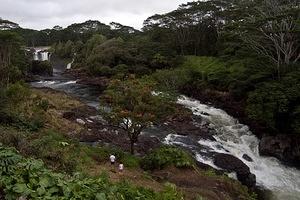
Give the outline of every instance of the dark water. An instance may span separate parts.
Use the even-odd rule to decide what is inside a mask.
[[[53,76],[49,77],[45,77],[43,76],[39,77],[39,81],[31,82],[31,86],[37,88],[41,88],[45,87],[53,89],[64,92],[80,99],[88,105],[97,108],[99,107],[99,101],[98,97],[100,96],[101,92],[97,87],[90,86],[82,84],[78,84],[76,79],[73,78],[64,74],[66,67],[67,63],[61,60],[56,59],[58,58],[54,58],[51,62],[53,66]]]

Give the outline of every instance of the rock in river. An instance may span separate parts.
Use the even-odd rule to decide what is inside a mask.
[[[289,164],[293,166],[300,167],[300,137],[297,135],[278,135],[276,136],[264,136],[261,140],[259,146],[259,150],[261,155],[267,156],[271,156],[275,157],[285,163]]]
[[[233,156],[228,154],[224,154],[220,153],[221,154],[216,154],[214,158],[214,163],[216,166],[221,168],[229,172],[236,172],[238,180],[243,184],[249,187],[254,187],[256,183],[256,176],[250,172],[250,170],[248,166],[239,159]]]

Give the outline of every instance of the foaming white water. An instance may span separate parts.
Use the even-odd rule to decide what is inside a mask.
[[[49,52],[43,52],[39,53],[41,54],[41,61],[48,61],[49,59]]]
[[[33,54],[33,60],[37,61],[38,59],[39,61],[38,55],[37,51],[36,53],[35,51]]]
[[[33,60],[40,61],[46,61],[50,60],[50,55],[51,55],[49,51],[48,53],[48,49],[50,48],[46,47],[42,48],[42,47],[40,48],[34,48],[35,53],[34,51],[33,56]]]
[[[67,64],[66,70],[67,68],[68,70],[72,68],[72,64],[74,63],[74,58],[73,58],[72,62]]]
[[[38,84],[46,86],[53,85],[57,83],[57,81],[40,81],[36,83]]]
[[[68,82],[63,82],[57,85],[61,86],[64,85],[76,84],[78,82],[76,81],[66,81]]]
[[[252,173],[256,175],[258,185],[273,191],[274,199],[282,199],[293,200],[300,199],[300,170],[282,165],[277,159],[269,157],[260,157],[258,148],[259,142],[258,138],[251,132],[247,126],[239,123],[237,119],[233,118],[224,111],[201,103],[198,101],[182,96],[178,99],[178,103],[192,110],[193,114],[202,117],[202,119],[209,123],[210,128],[215,130],[216,133],[214,137],[217,141],[212,141],[202,140],[198,141],[198,144],[212,152],[214,152],[230,154],[238,158],[248,165]],[[210,159],[205,153],[204,157],[200,151],[196,155],[196,159],[201,162],[216,168],[211,157]],[[179,136],[171,134],[166,139],[167,143],[180,145],[177,141]],[[252,158],[253,162],[252,163],[242,158],[244,154],[245,154]]]

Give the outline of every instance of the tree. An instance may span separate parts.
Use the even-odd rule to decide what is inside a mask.
[[[300,52],[299,37],[300,31],[297,21],[299,21],[299,2],[295,0],[281,1],[283,0],[263,0],[258,3],[254,1],[250,4],[241,3],[239,6],[241,10],[245,10],[250,6],[252,6],[252,13],[248,12],[247,16],[242,20],[238,20],[233,23],[237,32],[243,42],[250,48],[260,55],[268,59],[277,68],[275,69],[279,80],[283,74],[282,70],[287,71],[286,67],[297,62],[300,58]]]
[[[12,66],[17,62],[13,59],[17,59],[17,55],[13,55],[18,53],[20,49],[21,43],[21,39],[17,34],[10,32],[4,31],[0,31],[0,87],[6,85],[6,86],[9,84],[12,70],[13,69],[17,66]]]
[[[171,114],[175,107],[174,108],[175,103],[171,97],[165,94],[153,91],[155,86],[153,83],[141,81],[134,79],[130,79],[126,81],[113,80],[106,91],[102,99],[102,103],[110,108],[110,111],[108,112],[103,111],[104,116],[109,122],[118,127],[126,131],[130,141],[130,150],[133,155],[134,153],[134,146],[137,141],[139,136],[144,129],[150,126],[154,123],[162,121]]]

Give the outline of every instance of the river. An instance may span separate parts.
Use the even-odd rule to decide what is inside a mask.
[[[300,200],[300,171],[294,168],[286,166],[280,163],[276,158],[260,156],[258,148],[259,142],[258,138],[250,131],[248,126],[239,123],[239,121],[229,115],[224,111],[202,103],[196,100],[184,96],[178,97],[178,103],[184,106],[192,111],[194,115],[199,116],[208,124],[213,134],[216,141],[204,140],[194,141],[188,136],[182,136],[170,133],[164,131],[165,137],[162,139],[165,143],[182,147],[189,150],[194,154],[197,161],[204,163],[218,169],[213,163],[212,155],[215,153],[221,153],[230,154],[242,160],[250,169],[251,173],[256,174],[257,185],[269,190],[272,192],[270,199],[275,200]],[[88,105],[98,108],[99,103],[98,98],[100,94],[97,88],[77,83],[77,81],[63,75],[66,66],[56,65],[55,63],[53,77],[43,77],[38,81],[31,83],[32,87],[40,88],[41,87],[46,87],[65,92],[79,98]],[[244,153],[252,158],[253,162],[248,161],[243,158]],[[156,128],[155,131],[144,132],[144,134],[151,134],[160,130]],[[71,63],[69,63],[67,68],[71,68]]]

